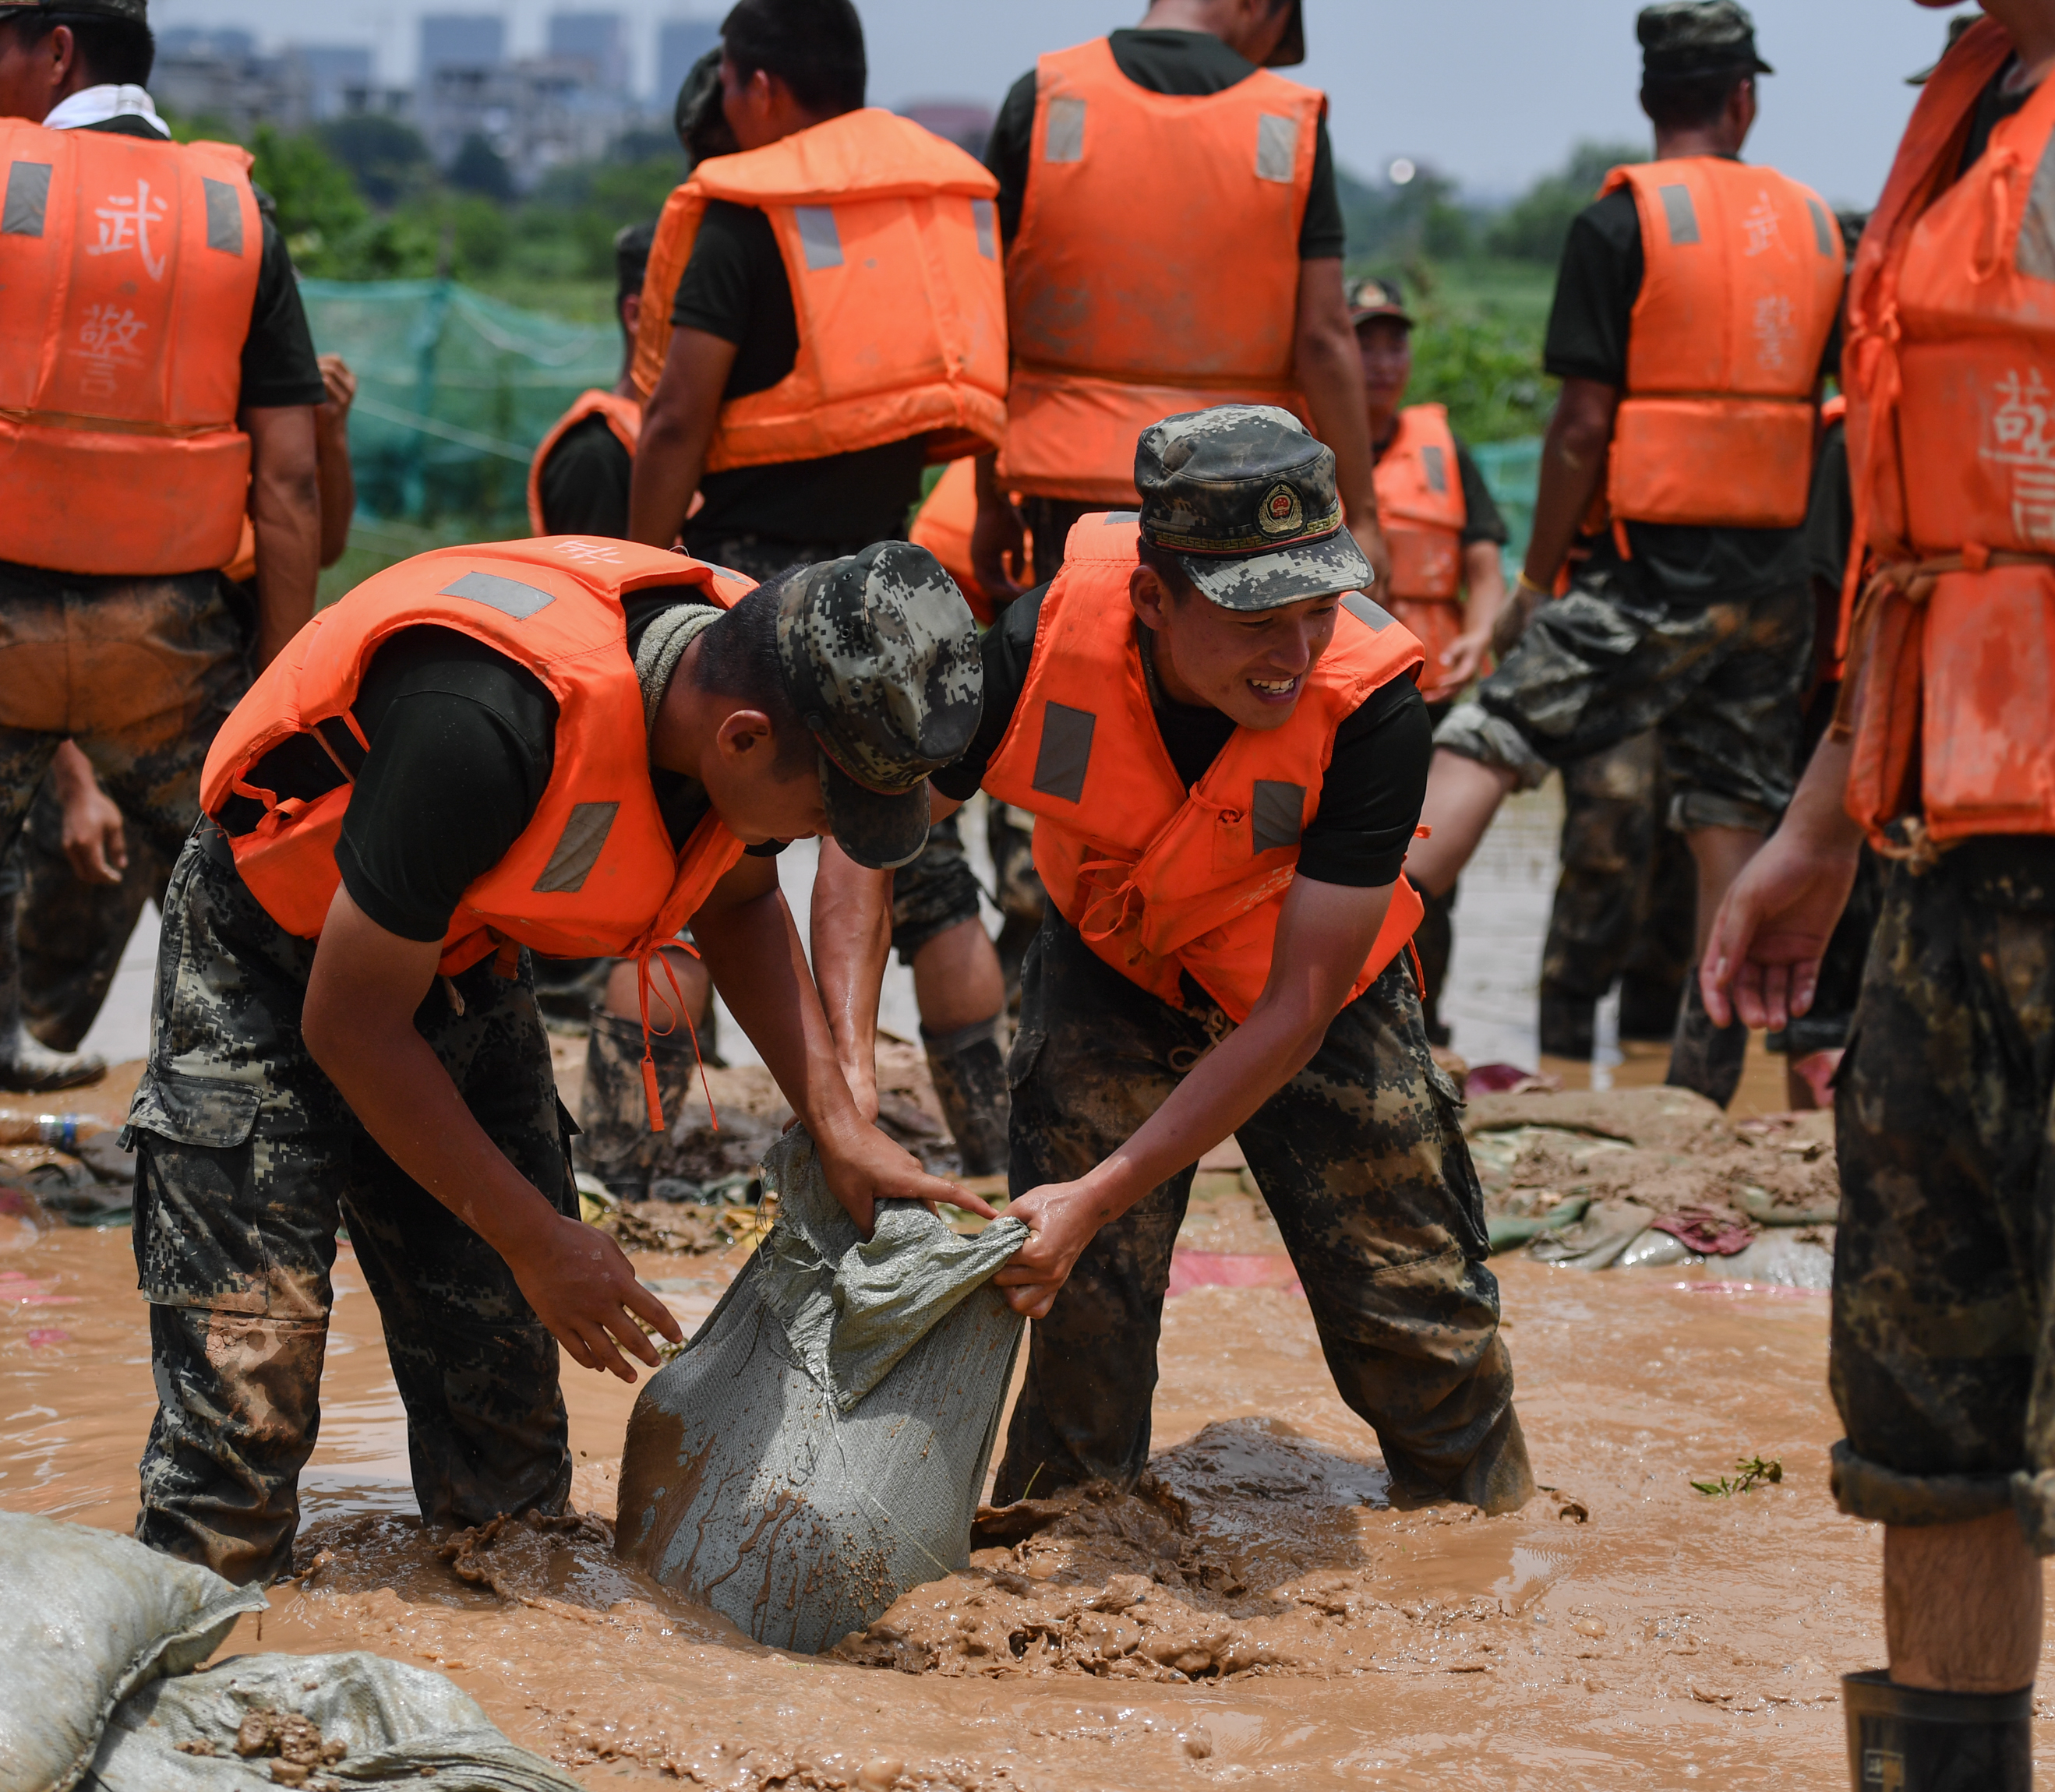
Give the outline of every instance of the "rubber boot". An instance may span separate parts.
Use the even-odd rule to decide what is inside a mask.
[[[615,1017],[596,1005],[590,1012],[584,1087],[580,1105],[582,1132],[573,1142],[575,1167],[598,1178],[617,1200],[643,1201],[667,1138],[651,1130],[641,1066],[645,1043],[640,1021]],[[689,1041],[663,1038],[651,1042],[665,1124],[674,1124],[688,1096],[696,1058]]]
[[[20,955],[17,931],[17,880],[10,876],[0,898],[0,1089],[25,1093],[44,1093],[97,1083],[105,1076],[107,1065],[98,1054],[57,1052],[44,1045],[27,1030],[22,1012]]]
[[[1587,998],[1543,988],[1539,1003],[1539,1050],[1544,1055],[1582,1061],[1592,1059],[1595,1048],[1596,1002]]]
[[[1698,979],[1694,973],[1686,977],[1683,1004],[1678,1019],[1665,1085],[1694,1090],[1725,1108],[1730,1103],[1741,1081],[1748,1042],[1748,1028],[1737,1020],[1724,1029],[1715,1027],[1705,1008]]]
[[[2032,1687],[2002,1694],[1952,1693],[1899,1686],[1882,1670],[1844,1676],[1843,1687],[1852,1792],[2029,1792],[2032,1786]]]
[[[1008,1166],[1010,1093],[1004,1057],[997,1039],[997,1018],[937,1037],[923,1026],[921,1034],[934,1085],[947,1124],[957,1143],[964,1176],[1000,1174]]]
[[[1453,949],[1453,913],[1457,898],[1457,888],[1453,886],[1446,894],[1438,896],[1423,890],[1420,892],[1425,909],[1414,940],[1423,976],[1422,1004],[1426,1034],[1430,1046],[1446,1047],[1451,1042],[1451,1032],[1441,1017],[1440,1003],[1446,986]]]

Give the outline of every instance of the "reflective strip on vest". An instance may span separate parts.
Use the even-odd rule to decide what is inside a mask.
[[[1052,700],[1047,706],[1032,782],[1035,791],[1074,805],[1083,800],[1098,718],[1093,712],[1073,708]]]
[[[556,601],[554,594],[525,583],[499,575],[473,571],[443,587],[440,595],[458,597],[484,605],[519,620],[526,620]]]
[[[0,234],[40,238],[45,234],[48,200],[53,170],[50,164],[19,161],[11,163],[5,198],[4,216],[0,216]]]
[[[542,873],[532,887],[538,892],[576,892],[581,888],[602,853],[621,805],[616,801],[589,801],[574,805],[557,845]]]
[[[1252,817],[1255,849],[1257,853],[1299,845],[1302,833],[1302,818],[1307,787],[1300,783],[1260,779],[1254,781]]]

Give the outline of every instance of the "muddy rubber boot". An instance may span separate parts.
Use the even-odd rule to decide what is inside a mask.
[[[1539,1002],[1539,1046],[1542,1054],[1577,1061],[1588,1061],[1594,1055],[1595,1030],[1595,1002],[1588,998],[1543,989]]]
[[[0,1089],[23,1093],[45,1093],[97,1083],[106,1075],[106,1061],[97,1054],[58,1052],[45,1046],[27,1030],[23,1017],[20,983],[20,956],[16,928],[14,895],[10,888],[0,900]]]
[[[937,1036],[922,1026],[921,1034],[932,1076],[944,1117],[957,1144],[963,1176],[992,1176],[1004,1172],[1008,1164],[1010,1093],[1004,1057],[998,1042],[996,1017],[949,1034]]]
[[[1846,1676],[1842,1681],[1852,1792],[2029,1792],[2033,1783],[2032,1739],[2033,1688],[2000,1694],[1950,1693],[1896,1685],[1883,1670]]]
[[[1748,1028],[1737,1020],[1725,1029],[1715,1027],[1705,1008],[1698,977],[1694,974],[1686,977],[1683,1004],[1678,1015],[1665,1085],[1690,1089],[1709,1097],[1723,1109],[1730,1105],[1742,1075],[1748,1042]]]
[[[614,1017],[596,1005],[590,1012],[584,1086],[580,1104],[582,1133],[574,1141],[574,1162],[578,1169],[594,1176],[620,1200],[643,1201],[666,1140],[665,1135],[652,1132],[641,1070],[644,1042],[640,1021]],[[696,1060],[690,1042],[657,1038],[651,1043],[665,1125],[674,1123],[687,1100]]]

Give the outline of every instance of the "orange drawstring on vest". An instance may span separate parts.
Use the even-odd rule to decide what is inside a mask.
[[[668,1131],[662,1113],[653,1057],[653,1038],[669,1036],[675,1026],[657,1032],[652,1029],[649,1011],[651,959],[660,962],[670,985],[676,1013],[684,1019],[692,1046],[708,1102],[713,1130],[719,1132],[719,1124],[688,1006],[684,998],[673,970],[663,954],[673,946],[697,958],[700,955],[692,944],[674,939],[661,942],[637,955],[638,1004],[645,1049],[641,1068],[652,1133],[661,1134]]]

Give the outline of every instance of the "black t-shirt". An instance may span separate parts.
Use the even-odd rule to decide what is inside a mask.
[[[1851,553],[1853,533],[1852,502],[1844,423],[1837,419],[1824,430],[1816,459],[1804,535],[1806,567],[1810,577],[1840,589]]]
[[[627,538],[633,459],[603,415],[588,417],[563,434],[542,467],[538,484],[545,534]]]
[[[1256,72],[1256,66],[1209,33],[1187,30],[1126,29],[1112,31],[1108,40],[1120,73],[1146,91],[1166,95],[1200,96],[1225,91]],[[1031,70],[1009,90],[995,124],[987,150],[986,164],[1000,183],[998,203],[1003,238],[1010,246],[1020,227],[1031,160],[1032,128],[1036,102],[1036,75]],[[1301,260],[1339,258],[1345,254],[1346,235],[1328,129],[1323,117],[1318,129],[1312,182],[1301,229],[1300,253]]]
[[[1459,438],[1453,438],[1460,481],[1465,503],[1465,520],[1459,538],[1465,547],[1482,541],[1503,547],[1510,539],[1509,530],[1466,444]],[[1394,435],[1382,443],[1373,443],[1374,456],[1379,462],[1397,435]]]
[[[1353,888],[1377,888],[1395,881],[1415,835],[1432,752],[1432,725],[1425,702],[1411,679],[1399,679],[1375,691],[1339,727],[1315,817],[1304,829],[1296,872],[1311,880]],[[1046,584],[1016,600],[983,638],[984,710],[979,728],[965,755],[931,780],[942,795],[964,801],[979,788],[1012,719],[1027,681]],[[1232,737],[1237,725],[1221,711],[1157,700],[1154,710],[1165,747],[1187,790],[1201,780]]]
[[[373,922],[400,937],[421,941],[441,940],[464,891],[500,860],[534,818],[553,768],[557,704],[538,679],[510,659],[460,631],[424,625],[401,631],[381,648],[367,670],[353,711],[369,746],[362,754],[335,855],[345,888]],[[267,754],[248,778],[253,785],[307,801],[339,786],[343,774],[317,741],[303,735]],[[689,777],[652,766],[649,774],[665,829],[680,849],[712,807],[703,786]],[[638,593],[626,601],[630,655],[655,614],[693,597],[673,588]],[[254,828],[263,809],[254,799],[232,797],[217,817],[231,836]],[[329,735],[347,764],[360,755],[337,724]]]
[[[1544,344],[1544,369],[1556,378],[1580,378],[1625,389],[1631,314],[1641,289],[1645,267],[1638,209],[1631,190],[1623,187],[1588,207],[1572,223],[1561,262]],[[1592,565],[1626,577],[1647,575],[1671,599],[1739,601],[1795,585],[1805,577],[1801,529],[1714,528],[1629,522],[1626,527],[1633,561],[1623,568],[1609,532],[1592,543]],[[1829,340],[1820,372],[1832,372],[1838,361],[1837,341]]]
[[[706,473],[700,482],[705,505],[686,527],[687,545],[695,553],[713,554],[721,541],[740,535],[800,544],[854,546],[903,534],[909,508],[919,500],[926,451],[923,438],[812,459]],[[733,342],[738,351],[723,396],[728,402],[773,388],[792,372],[799,352],[799,333],[790,282],[769,218],[758,208],[714,200],[708,205],[674,301],[673,322]]]

